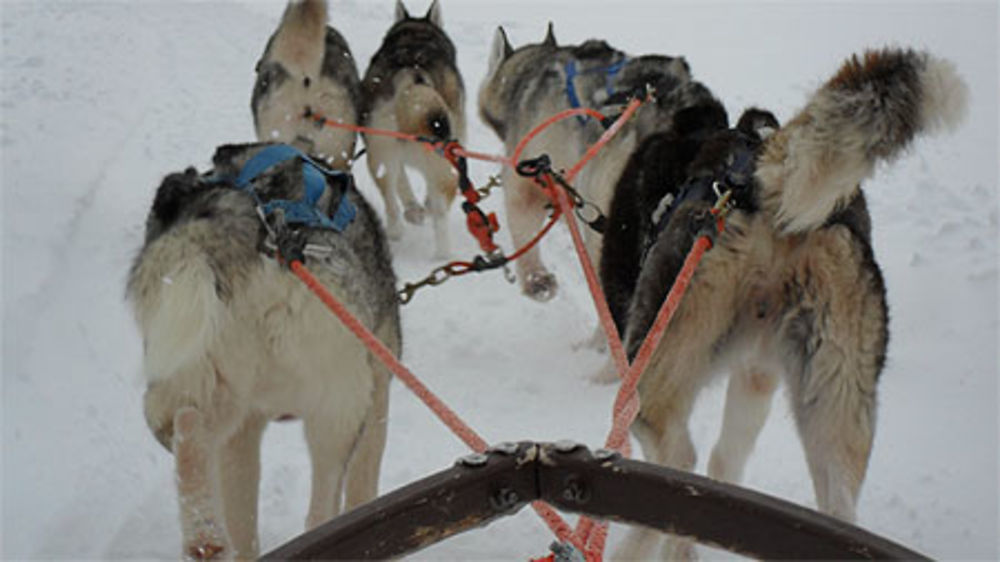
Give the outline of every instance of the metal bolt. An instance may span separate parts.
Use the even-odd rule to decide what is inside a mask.
[[[502,442],[495,445],[490,448],[488,452],[494,452],[505,455],[513,455],[517,453],[519,448],[518,444],[513,442]]]
[[[591,496],[590,490],[580,479],[577,475],[571,475],[566,478],[562,495],[565,500],[579,504],[583,504],[588,502]]]
[[[609,449],[604,448],[600,448],[593,452],[593,457],[597,460],[601,462],[608,461],[615,459],[620,455],[617,451]]]
[[[556,442],[555,441],[554,446],[555,450],[561,453],[566,454],[572,453],[583,445],[571,440],[560,440]]]
[[[520,499],[519,495],[512,488],[504,487],[499,489],[490,496],[489,501],[491,506],[495,511],[503,513],[511,510],[516,506]]]
[[[488,455],[481,453],[474,453],[458,458],[458,463],[466,467],[475,468],[486,465],[489,459]]]

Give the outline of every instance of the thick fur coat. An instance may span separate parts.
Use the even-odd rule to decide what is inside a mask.
[[[266,253],[267,234],[251,194],[189,170],[167,176],[159,188],[147,221],[146,241],[129,274],[127,293],[144,341],[145,413],[151,432],[176,455],[185,553],[210,545],[230,556],[249,559],[257,555],[256,525],[260,438],[268,421],[289,416],[302,419],[312,461],[313,479],[307,526],[311,528],[341,512],[343,489],[348,508],[375,497],[386,428],[389,373],[287,268]],[[342,233],[306,228],[307,242],[326,249],[319,257],[306,257],[305,265],[357,318],[397,355],[401,352],[401,335],[391,258],[377,216],[350,183],[330,180],[318,205],[329,214],[344,196],[358,209],[355,219]],[[262,204],[274,199],[299,199],[303,189],[301,161],[295,160],[273,166],[252,183]],[[214,157],[214,176],[233,178],[264,144],[220,146]]]
[[[466,137],[464,84],[457,66],[455,47],[444,31],[442,11],[438,0],[434,1],[423,18],[411,17],[401,2],[397,0],[395,22],[387,32],[379,49],[372,57],[362,83],[363,95],[362,118],[365,125],[371,128],[396,131],[429,139],[464,141]],[[399,239],[403,232],[400,217],[413,224],[423,224],[426,213],[430,214],[434,232],[436,257],[447,257],[450,253],[447,213],[458,191],[458,174],[447,160],[417,143],[370,134],[365,136],[368,168],[384,199],[387,231],[390,238]],[[405,171],[409,166],[423,175],[427,187],[424,205],[417,201]]]
[[[738,201],[715,245],[704,257],[639,386],[642,408],[632,429],[649,461],[691,471],[696,455],[686,426],[695,398],[716,371],[731,373],[721,434],[709,460],[709,476],[737,483],[770,407],[772,395],[780,380],[785,380],[821,511],[852,522],[872,447],[876,417],[876,387],[888,344],[888,315],[884,283],[871,247],[871,221],[860,186],[876,166],[901,154],[918,135],[957,125],[964,109],[965,87],[950,64],[919,51],[884,49],[849,59],[793,119],[781,127],[769,112],[748,110],[734,129],[728,129],[722,107],[692,109],[689,121],[647,138],[632,155],[616,187],[601,265],[601,278],[630,357],[636,354],[697,235],[713,220],[708,212],[716,198],[711,189],[697,191],[698,185],[733,189]],[[656,533],[635,529],[618,554],[621,559],[649,558],[658,539]],[[690,541],[670,540],[661,554],[666,558],[693,557]]]

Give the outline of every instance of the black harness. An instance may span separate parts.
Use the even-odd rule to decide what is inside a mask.
[[[656,208],[651,211],[651,219],[652,227],[647,234],[641,261],[644,261],[650,249],[669,224],[676,210],[686,202],[704,202],[714,204],[728,191],[730,195],[730,207],[748,212],[752,212],[758,209],[754,194],[754,174],[756,167],[757,149],[761,143],[759,139],[737,130],[733,129],[739,136],[740,146],[728,155],[723,169],[711,174],[697,176],[682,184],[676,193],[669,193],[662,198]]]

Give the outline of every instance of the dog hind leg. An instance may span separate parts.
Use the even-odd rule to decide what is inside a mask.
[[[810,259],[790,286],[801,293],[799,308],[790,315],[784,328],[786,370],[793,410],[813,481],[819,510],[848,521],[854,521],[856,501],[866,472],[873,439],[876,410],[876,384],[883,364],[888,335],[886,328],[887,316],[882,281],[876,266],[865,264],[866,257],[845,227],[834,227],[813,235],[807,253]]]
[[[257,527],[259,485],[260,477],[260,444],[267,421],[263,416],[255,415],[247,418],[241,427],[231,436],[222,450],[221,470],[222,480],[222,490],[226,515],[226,524],[238,559],[256,560],[259,550]]]
[[[739,483],[747,460],[754,447],[759,434],[769,413],[774,392],[777,386],[777,377],[767,371],[755,368],[742,368],[733,373],[729,381],[722,425],[719,438],[711,454],[708,470],[709,476],[718,480],[733,483]]]
[[[309,509],[306,521],[306,529],[312,529],[341,513],[343,485],[346,463],[356,442],[359,427],[346,427],[344,421],[322,416],[311,416],[304,418],[304,430],[310,454],[312,466],[312,488]]]
[[[202,414],[196,408],[184,407],[177,410],[174,416],[172,446],[175,457],[177,483],[184,553],[195,560],[230,559],[234,553],[222,515],[217,462]]]
[[[367,159],[367,163],[371,176],[374,180],[382,196],[385,205],[386,227],[386,234],[390,239],[399,240],[402,236],[402,226],[400,220],[401,210],[397,193],[397,187],[401,181],[406,181],[405,171],[402,164],[397,160],[382,160],[375,157],[372,153],[377,149],[380,153],[389,150],[395,147],[385,147],[385,141],[375,141],[369,140],[369,155]]]
[[[386,369],[380,365],[373,365],[373,374],[375,381],[373,392],[373,404],[367,413],[362,431],[348,464],[345,497],[345,512],[377,497],[381,463],[386,441],[390,375]],[[373,363],[378,360],[370,359]]]
[[[426,200],[425,205],[431,216],[435,238],[435,258],[444,259],[450,255],[450,242],[448,228],[447,216],[452,202],[458,192],[458,182],[457,173],[450,163],[434,153],[427,153],[422,157],[426,158],[422,167],[426,184]]]
[[[530,179],[522,178],[506,168],[503,173],[503,184],[505,188],[505,204],[510,232],[515,248],[519,249],[528,243],[540,229],[545,218],[547,201],[541,189]],[[544,302],[554,297],[557,291],[557,282],[555,276],[545,268],[542,262],[539,248],[536,246],[515,261],[515,268],[520,281],[522,292],[533,299]]]
[[[646,461],[689,471],[695,466],[696,454],[687,426],[687,420],[694,397],[689,395],[687,399],[678,398],[677,403],[686,405],[666,416],[671,420],[664,425],[657,422],[651,423],[640,418],[632,425],[632,432],[641,445]],[[693,541],[675,536],[664,540],[664,535],[659,531],[642,527],[632,527],[614,556],[615,560],[625,561],[653,559],[657,546],[661,546],[661,559],[680,560],[690,560],[695,558]]]
[[[793,392],[795,416],[815,489],[817,504],[821,511],[850,522],[855,521],[855,506],[866,471],[872,445],[875,413],[874,393],[867,394],[848,373],[857,366],[840,364],[841,352],[824,343],[802,374],[802,382]]]

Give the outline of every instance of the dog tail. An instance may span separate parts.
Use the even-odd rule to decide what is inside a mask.
[[[828,217],[851,198],[862,180],[872,175],[878,162],[891,161],[902,153],[918,135],[957,127],[966,112],[967,87],[951,63],[922,52],[887,48],[853,56],[843,64],[839,71],[814,94],[802,111],[766,141],[758,162],[756,176],[762,188],[761,203],[764,211],[770,213],[779,229],[787,233],[803,232],[823,226]]]
[[[209,256],[195,243],[179,233],[166,235],[145,249],[130,278],[128,291],[144,342],[144,373],[150,382],[170,377],[180,370],[206,359],[208,350],[214,341],[227,313],[226,307],[218,293],[219,284]]]
[[[291,0],[285,10],[278,28],[271,39],[270,58],[278,60],[289,69],[295,69],[309,77],[319,71],[325,52],[326,29],[328,14],[326,0]]]
[[[398,127],[400,131],[409,134],[441,140],[449,140],[455,138],[457,131],[447,104],[440,94],[418,76],[414,82],[404,87],[397,98],[395,106],[395,113]]]

